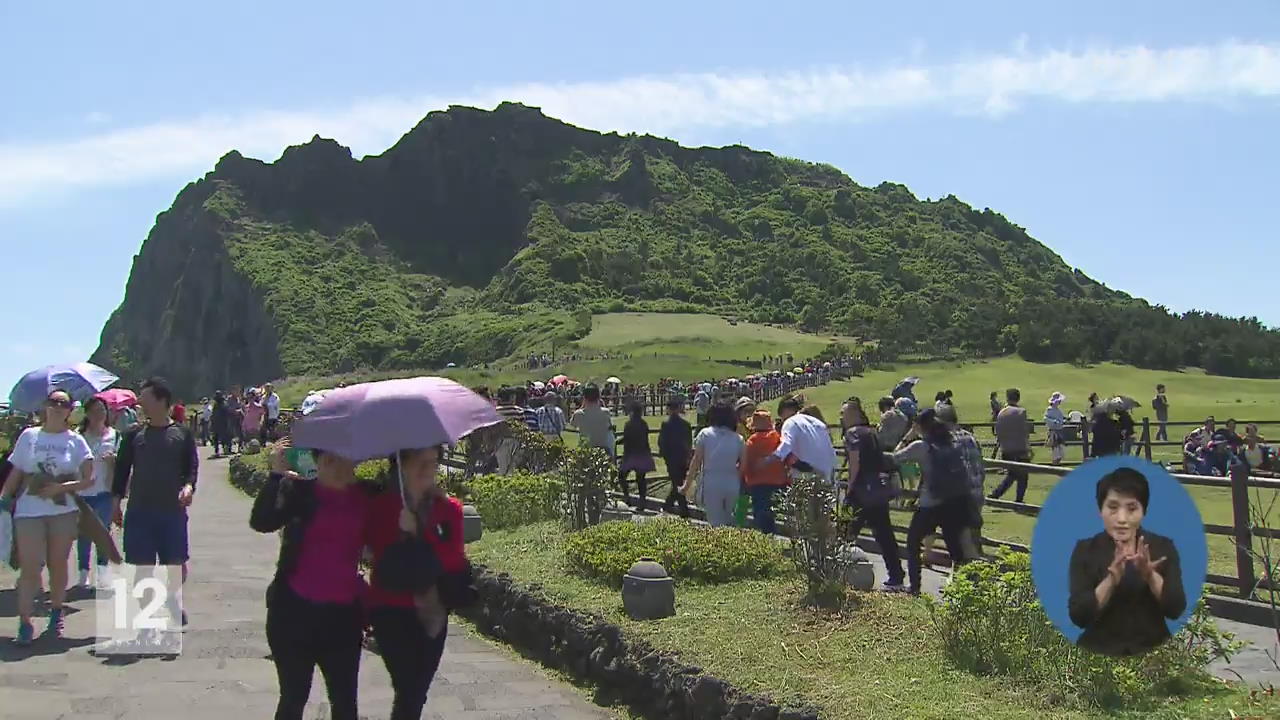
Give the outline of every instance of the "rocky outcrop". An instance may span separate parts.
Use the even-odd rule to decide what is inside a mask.
[[[765,697],[744,693],[723,680],[669,654],[658,652],[642,641],[627,636],[621,628],[598,617],[553,604],[543,597],[537,584],[523,588],[509,576],[478,568],[476,583],[481,601],[462,613],[483,632],[509,644],[538,661],[596,685],[608,701],[623,703],[653,720],[818,720],[818,711],[812,708],[784,707]]]

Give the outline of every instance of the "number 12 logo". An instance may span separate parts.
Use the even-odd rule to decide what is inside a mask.
[[[164,582],[154,577],[146,577],[131,585],[127,578],[115,578],[112,582],[112,597],[114,613],[114,626],[121,630],[131,629],[144,630],[165,630],[168,626],[168,617],[156,617],[156,612],[163,607],[168,597],[168,589]],[[140,603],[139,611],[130,623],[128,603],[130,595]],[[150,602],[141,602],[150,593]]]

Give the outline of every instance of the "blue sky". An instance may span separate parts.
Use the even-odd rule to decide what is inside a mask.
[[[954,194],[969,204],[997,209],[1095,279],[1177,310],[1200,308],[1280,324],[1280,302],[1275,293],[1275,195],[1280,183],[1280,10],[1271,1],[1235,2],[1228,14],[1198,2],[1071,3],[1069,9],[1041,9],[1036,2],[943,3],[923,14],[888,8],[885,3],[812,3],[782,8],[775,2],[592,3],[494,3],[472,13],[461,4],[294,2],[255,3],[232,0],[212,6],[151,2],[81,5],[6,3],[0,6],[0,64],[8,69],[0,111],[0,242],[11,309],[0,344],[0,386],[38,365],[85,358],[95,347],[102,324],[122,298],[130,264],[152,223],[180,189],[232,148],[267,160],[318,132],[352,147],[357,155],[381,152],[427,112],[457,102],[490,106],[505,98],[542,106],[548,114],[594,129],[652,132],[694,145],[744,144],[839,167],[861,183],[902,182],[923,198]]]

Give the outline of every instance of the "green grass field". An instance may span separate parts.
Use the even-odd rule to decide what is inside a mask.
[[[915,393],[922,403],[931,403],[935,392],[952,389],[962,423],[982,423],[990,421],[988,394],[994,389],[1003,400],[1005,388],[1018,387],[1032,419],[1041,420],[1050,394],[1056,390],[1067,394],[1064,410],[1086,410],[1091,391],[1104,396],[1131,395],[1144,405],[1133,413],[1139,422],[1148,414],[1156,383],[1166,384],[1173,421],[1198,422],[1211,413],[1219,419],[1272,420],[1261,427],[1262,435],[1280,438],[1280,380],[1257,380],[1211,376],[1193,368],[1180,372],[1152,371],[1108,363],[1085,368],[1062,364],[1032,364],[1013,356],[982,361],[903,363],[889,369],[869,370],[861,377],[806,390],[806,398],[821,407],[828,422],[838,423],[840,403],[852,394],[860,397],[869,408],[907,374],[922,378]],[[759,360],[762,354],[793,353],[797,360],[813,355],[833,340],[851,343],[853,339],[806,334],[792,330],[740,322],[736,324],[715,316],[644,313],[621,313],[595,316],[591,334],[559,352],[591,355],[608,351],[613,359],[572,361],[536,371],[525,370],[521,357],[498,361],[487,370],[464,368],[419,372],[446,375],[468,385],[518,383],[564,373],[585,383],[616,375],[626,382],[645,383],[668,377],[690,380],[739,376],[752,371],[728,360]],[[990,537],[1029,544],[1034,519],[1005,510],[988,509],[986,534]],[[358,373],[340,377],[287,379],[280,387],[286,406],[300,401],[308,389],[334,386],[339,380],[353,382],[419,373],[404,372]],[[1232,521],[1229,492],[1211,488],[1188,488],[1206,523],[1229,525]],[[1235,550],[1229,538],[1210,538],[1211,572],[1235,574]],[[1026,501],[1040,505],[1057,479],[1044,475],[1032,477]],[[1178,447],[1155,448],[1154,460],[1177,461],[1181,456]],[[1173,426],[1169,431],[1170,440],[1180,440],[1191,426]],[[1081,460],[1079,446],[1069,448],[1068,461]],[[1048,462],[1047,449],[1038,449],[1036,461]],[[979,427],[979,439],[990,442],[990,431]],[[656,428],[662,418],[650,416],[649,423]],[[1280,525],[1280,518],[1272,518],[1271,526]],[[776,402],[765,406],[776,413]],[[989,488],[1000,479],[989,477]],[[905,514],[896,520],[905,525]],[[659,474],[666,473],[659,460]]]

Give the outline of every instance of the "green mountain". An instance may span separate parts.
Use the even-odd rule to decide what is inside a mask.
[[[996,212],[974,209],[953,197],[923,202],[899,184],[862,187],[833,167],[793,160],[742,147],[686,148],[666,139],[582,130],[519,104],[504,103],[492,111],[461,107],[432,113],[381,155],[355,160],[348,149],[319,136],[268,164],[230,152],[207,175],[180,191],[171,209],[161,213],[135,259],[123,303],[107,322],[94,358],[130,379],[161,372],[187,393],[272,377],[374,368],[404,368],[487,361],[583,332],[586,311],[642,310],[728,313],[751,321],[785,323],[877,339],[888,349],[951,348],[978,354],[1017,352],[1034,361],[1114,359],[1148,367],[1205,366],[1215,373],[1280,375],[1280,335],[1256,322],[1196,313],[1179,317],[1095,282]]]

